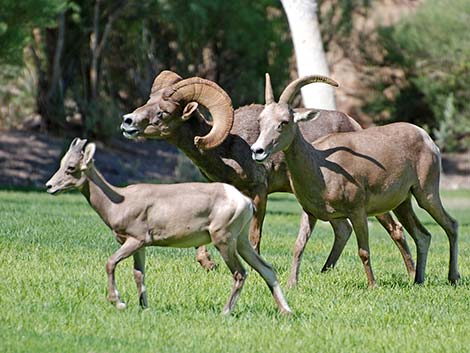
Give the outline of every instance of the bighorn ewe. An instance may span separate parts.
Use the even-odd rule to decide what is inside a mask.
[[[119,308],[125,308],[116,288],[114,275],[116,265],[122,260],[132,255],[134,259],[134,275],[138,290],[140,306],[147,307],[147,298],[144,284],[145,246],[195,247],[212,242],[220,253],[233,275],[234,283],[229,299],[223,310],[224,315],[230,313],[234,307],[246,278],[246,273],[239,259],[238,254],[262,276],[271,290],[279,310],[283,313],[290,313],[291,311],[283,295],[272,267],[257,254],[249,243],[249,226],[253,213],[252,201],[238,191],[232,186],[220,183],[195,183],[160,185],[138,184],[120,188],[110,185],[94,167],[93,160],[95,145],[91,143],[85,146],[86,141],[75,138],[61,161],[60,168],[46,184],[48,193],[53,194],[73,188],[78,188],[108,227],[112,229],[117,241],[122,245],[108,260],[106,266],[108,277],[109,300]]]
[[[288,85],[280,97],[278,104],[274,102],[271,86],[267,75],[266,89],[268,93],[265,106],[259,117],[260,134],[257,140],[251,147],[253,159],[261,163],[276,152],[284,151],[285,159],[291,175],[293,190],[303,209],[315,219],[330,220],[347,218],[351,221],[358,241],[359,255],[366,271],[369,286],[375,286],[375,281],[370,262],[367,217],[392,210],[417,243],[417,263],[415,283],[424,282],[426,262],[431,236],[418,219],[412,209],[411,194],[415,197],[420,207],[424,208],[446,232],[450,245],[449,279],[453,284],[460,278],[457,267],[458,223],[448,215],[442,206],[439,194],[440,162],[440,151],[423,129],[408,123],[396,123],[355,132],[331,134],[311,143],[305,139],[298,126],[299,121],[318,119],[318,112],[294,112],[290,106],[291,100],[302,86],[318,80],[317,76],[308,76],[297,80]]]
[[[261,165],[254,162],[251,158],[250,146],[256,139],[259,134],[258,116],[263,109],[263,105],[252,105],[239,108],[233,113],[230,98],[219,86],[210,81],[198,78],[183,79],[178,75],[170,71],[164,71],[155,78],[148,102],[131,113],[124,115],[121,127],[124,135],[129,138],[143,137],[163,139],[182,150],[209,180],[229,183],[254,200],[257,211],[251,225],[250,232],[251,243],[259,250],[263,222],[266,209],[267,195],[274,192],[292,192],[290,179],[282,152],[275,154],[272,160]],[[315,110],[319,119],[299,125],[308,142],[333,132],[339,132],[361,130],[359,124],[345,114],[335,111]],[[408,272],[414,275],[414,265],[400,224],[394,221],[390,214],[377,217],[394,240],[402,253]],[[294,258],[289,285],[296,285],[301,257],[315,220],[302,212],[301,224],[294,252]],[[348,222],[332,220],[335,237],[333,247],[322,271],[334,266],[344,247],[352,231]],[[205,106],[212,115],[213,122],[208,122],[197,110],[198,104]],[[208,266],[212,263],[207,259],[205,249],[198,252],[199,261]],[[305,112],[312,112],[312,110],[297,110]]]

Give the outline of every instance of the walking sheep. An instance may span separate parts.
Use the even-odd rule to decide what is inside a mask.
[[[251,158],[250,145],[254,143],[259,134],[259,126],[257,118],[263,109],[263,105],[257,104],[242,107],[233,112],[230,98],[223,89],[211,81],[195,77],[184,79],[172,71],[163,71],[155,79],[148,102],[131,113],[124,115],[121,126],[124,136],[131,138],[141,137],[162,139],[176,146],[185,153],[209,180],[231,184],[254,200],[257,211],[251,223],[250,234],[251,242],[259,252],[268,194],[275,192],[292,192],[291,181],[282,151],[275,154],[271,160],[261,164],[255,163]],[[336,111],[305,109],[299,109],[295,112],[310,112],[318,113],[318,119],[298,125],[307,140],[311,142],[330,133],[361,130],[360,125],[346,114]],[[409,274],[414,276],[415,272],[413,260],[401,225],[388,213],[376,217],[387,231],[399,249]],[[287,285],[292,286],[297,284],[301,258],[316,220],[302,211],[300,228],[294,250],[291,274]],[[322,269],[326,271],[335,265],[352,231],[351,227],[347,221],[339,220],[330,220],[335,234],[333,247]],[[205,249],[199,248],[197,258],[204,267],[212,266]],[[208,121],[197,111],[198,104],[207,107],[212,116],[213,122]]]
[[[134,259],[134,276],[138,291],[140,305],[145,309],[148,305],[144,282],[145,246],[196,247],[212,242],[218,250],[233,275],[234,284],[223,313],[228,314],[233,310],[245,280],[246,272],[240,260],[238,254],[263,277],[271,291],[281,313],[292,313],[284,297],[271,265],[265,262],[251,247],[248,236],[250,222],[254,212],[252,201],[230,185],[219,183],[191,183],[162,185],[144,184],[136,184],[121,188],[110,185],[94,167],[93,158],[96,146],[92,143],[86,144],[86,140],[75,138],[61,161],[59,169],[46,184],[47,190],[51,195],[74,188],[79,190],[114,234],[121,247],[107,261],[106,268],[108,279],[109,300],[121,309],[126,307],[119,297],[115,282],[115,268],[120,261],[132,255]]]
[[[358,242],[359,254],[366,272],[369,286],[375,285],[370,258],[367,216],[380,214],[392,210],[413,238],[417,247],[416,283],[424,282],[427,256],[431,239],[431,235],[421,223],[412,209],[411,196],[415,197],[419,206],[426,210],[445,231],[449,239],[450,253],[448,279],[454,284],[460,277],[457,265],[458,243],[458,223],[448,215],[442,205],[439,194],[439,185],[441,160],[439,149],[423,129],[408,123],[396,123],[360,131],[330,134],[312,143],[305,139],[298,126],[298,122],[317,118],[319,114],[314,112],[296,113],[290,106],[292,100],[303,85],[318,81],[319,76],[308,76],[297,80],[288,85],[281,95],[278,103],[275,103],[267,74],[266,104],[259,117],[260,134],[257,140],[251,147],[253,159],[261,163],[277,152],[284,151],[286,162],[290,172],[294,192],[303,209],[316,219],[326,220],[347,219],[351,221]]]

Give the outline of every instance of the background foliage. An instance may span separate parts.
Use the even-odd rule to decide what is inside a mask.
[[[286,24],[282,17],[281,5],[273,1],[239,1],[209,0],[193,1],[183,0],[165,1],[147,0],[141,1],[79,0],[64,2],[56,0],[43,0],[32,5],[28,2],[21,6],[11,5],[2,17],[0,28],[10,28],[4,17],[23,29],[17,32],[15,27],[0,33],[2,42],[9,43],[1,53],[2,67],[5,80],[22,74],[18,66],[26,65],[35,75],[35,107],[22,107],[41,114],[48,130],[80,129],[83,134],[105,138],[116,132],[117,120],[121,114],[134,108],[146,99],[154,77],[163,69],[174,70],[184,77],[197,75],[216,81],[231,94],[235,106],[261,100],[263,93],[263,77],[265,71],[276,72],[278,79],[286,81],[289,68],[286,64],[292,50]],[[18,104],[10,97],[2,95],[3,103]],[[34,8],[41,7],[40,16],[36,18]],[[23,17],[17,17],[23,10],[27,9]]]
[[[404,69],[405,79],[401,85],[399,93],[391,100],[378,93],[370,104],[371,110],[377,112],[384,109],[390,111],[390,121],[410,121],[425,127],[431,132],[441,148],[448,151],[470,148],[470,37],[465,34],[470,32],[470,0],[455,0],[450,3],[443,0],[427,0],[413,15],[406,18],[393,27],[381,28],[379,31],[380,39],[386,52],[384,65]]]
[[[217,82],[231,95],[235,106],[263,101],[264,71],[272,74],[275,89],[280,90],[289,80],[294,61],[288,26],[280,2],[272,0],[249,1],[201,0],[36,0],[15,1],[0,0],[0,128],[18,127],[27,116],[42,116],[41,128],[61,134],[65,132],[106,139],[117,133],[119,117],[142,103],[147,97],[153,78],[163,69],[174,70],[184,77],[197,75]],[[395,80],[380,74],[370,76],[366,81],[371,93],[360,97],[363,101],[361,110],[380,123],[406,120],[425,127],[445,151],[463,150],[470,146],[469,70],[470,64],[470,38],[464,34],[470,31],[470,1],[427,0],[413,13],[392,26],[376,28],[365,36],[358,28],[358,17],[366,20],[379,1],[361,0],[317,0],[325,49],[334,50],[332,44],[341,47],[352,63],[367,74],[374,65],[400,73],[400,80]],[[379,53],[380,61],[369,56]]]

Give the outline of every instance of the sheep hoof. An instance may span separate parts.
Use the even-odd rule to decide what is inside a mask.
[[[287,288],[292,289],[297,287],[298,283],[296,279],[289,279],[287,284]]]
[[[461,279],[461,277],[459,273],[456,274],[458,275],[450,276],[449,274],[449,279],[448,277],[450,283],[454,286],[458,285]]]
[[[122,310],[126,309],[126,304],[123,302],[118,302],[117,304],[116,302],[116,307],[118,310]]]
[[[206,271],[210,271],[215,270],[218,266],[218,264],[212,261],[206,261],[200,264]]]
[[[280,314],[283,316],[287,317],[291,317],[293,314],[292,310],[289,308],[285,309],[280,310]]]

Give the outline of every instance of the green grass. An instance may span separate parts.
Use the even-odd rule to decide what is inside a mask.
[[[433,235],[428,264],[426,284],[421,287],[410,284],[398,250],[375,220],[370,223],[372,262],[378,284],[375,290],[367,290],[365,274],[357,254],[355,240],[351,239],[335,269],[325,274],[319,273],[332,243],[332,233],[327,223],[319,223],[304,255],[299,288],[284,291],[295,314],[292,318],[279,317],[269,291],[256,272],[251,271],[235,311],[231,317],[222,317],[220,313],[231,288],[231,277],[214,248],[210,249],[220,267],[215,271],[206,274],[195,261],[193,249],[147,248],[147,282],[150,310],[142,312],[139,308],[132,272],[132,260],[123,261],[117,268],[117,283],[122,297],[128,304],[128,310],[118,311],[106,301],[106,277],[104,269],[107,257],[118,248],[111,234],[80,194],[67,194],[56,197],[36,192],[1,191],[0,200],[0,352],[312,352],[465,352],[470,346],[470,301],[468,276],[470,272],[470,191],[443,192],[446,208],[460,223],[460,271],[464,279],[457,289],[447,284],[448,243],[443,231],[421,210],[418,214]],[[271,196],[261,251],[265,258],[275,266],[284,289],[289,274],[292,248],[298,227],[300,209],[292,196],[278,194]]]

